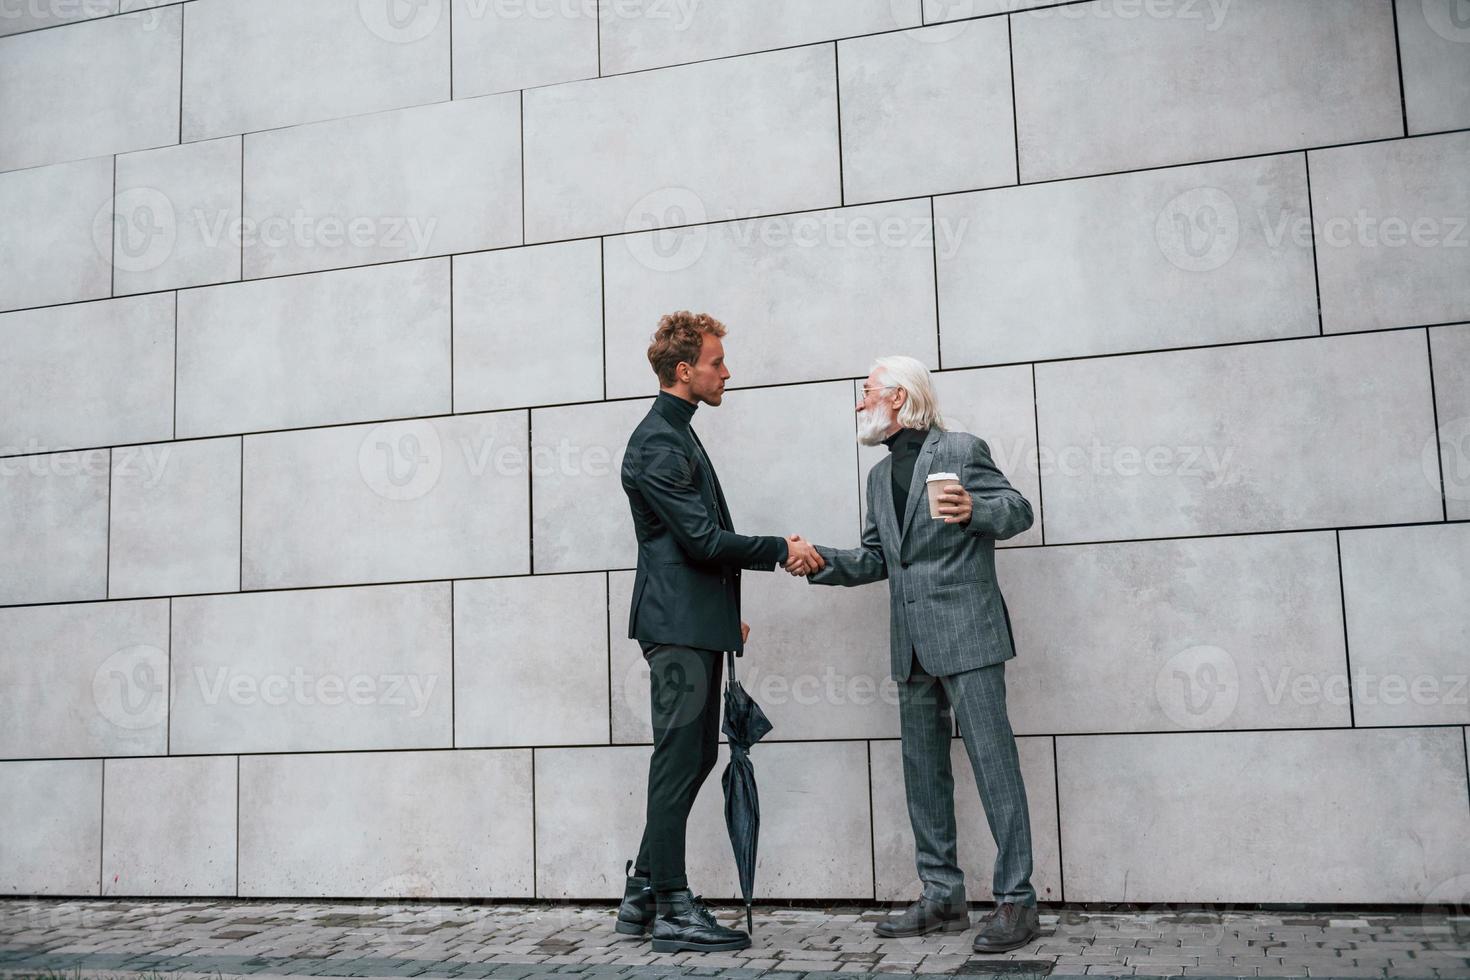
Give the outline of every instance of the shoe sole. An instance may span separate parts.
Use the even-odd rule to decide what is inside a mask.
[[[900,932],[896,931],[881,931],[876,925],[874,930],[875,934],[884,938],[910,938],[927,934],[938,931],[949,932],[964,932],[970,928],[970,923],[967,917],[966,919],[946,920],[927,929]]]
[[[618,920],[615,927],[616,932],[624,935],[642,937],[648,932],[648,926],[635,923]]]
[[[1022,941],[1011,944],[1001,945],[972,945],[973,952],[988,954],[1006,952],[1021,948],[1039,939],[1039,933],[1028,936]]]
[[[720,943],[711,943],[707,944],[684,941],[660,939],[652,939],[652,949],[656,952],[705,952],[728,951],[750,948],[751,941],[747,938],[743,940]]]

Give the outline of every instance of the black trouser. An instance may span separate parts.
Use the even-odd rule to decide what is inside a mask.
[[[653,748],[649,770],[645,829],[634,872],[649,877],[656,892],[687,888],[685,835],[688,817],[702,784],[716,765],[719,745],[723,656],[722,652],[672,645],[660,645],[646,655],[651,671]]]

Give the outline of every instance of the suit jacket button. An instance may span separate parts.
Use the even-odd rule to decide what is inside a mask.
[[[903,561],[901,564],[901,569],[907,569],[910,567],[911,563],[907,561]]]

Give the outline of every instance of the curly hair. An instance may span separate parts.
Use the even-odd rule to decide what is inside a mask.
[[[684,310],[662,316],[647,352],[648,359],[661,384],[666,387],[677,382],[676,368],[681,361],[695,365],[701,352],[704,334],[724,338],[727,327],[707,313],[697,314]]]

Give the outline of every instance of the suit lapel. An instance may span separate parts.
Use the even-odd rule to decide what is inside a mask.
[[[727,503],[711,460],[691,426],[687,430],[695,447],[713,491],[717,506],[719,526],[725,530],[733,530],[733,525]]]
[[[926,480],[929,468],[936,451],[940,433],[938,427],[931,427],[916,460],[910,484],[904,519],[900,532],[900,542],[905,538],[912,523],[921,498],[926,499]]]
[[[872,488],[873,498],[872,503],[880,528],[880,537],[884,540],[895,541],[898,530],[894,509],[892,485],[892,463],[890,454],[875,465],[875,477]]]

